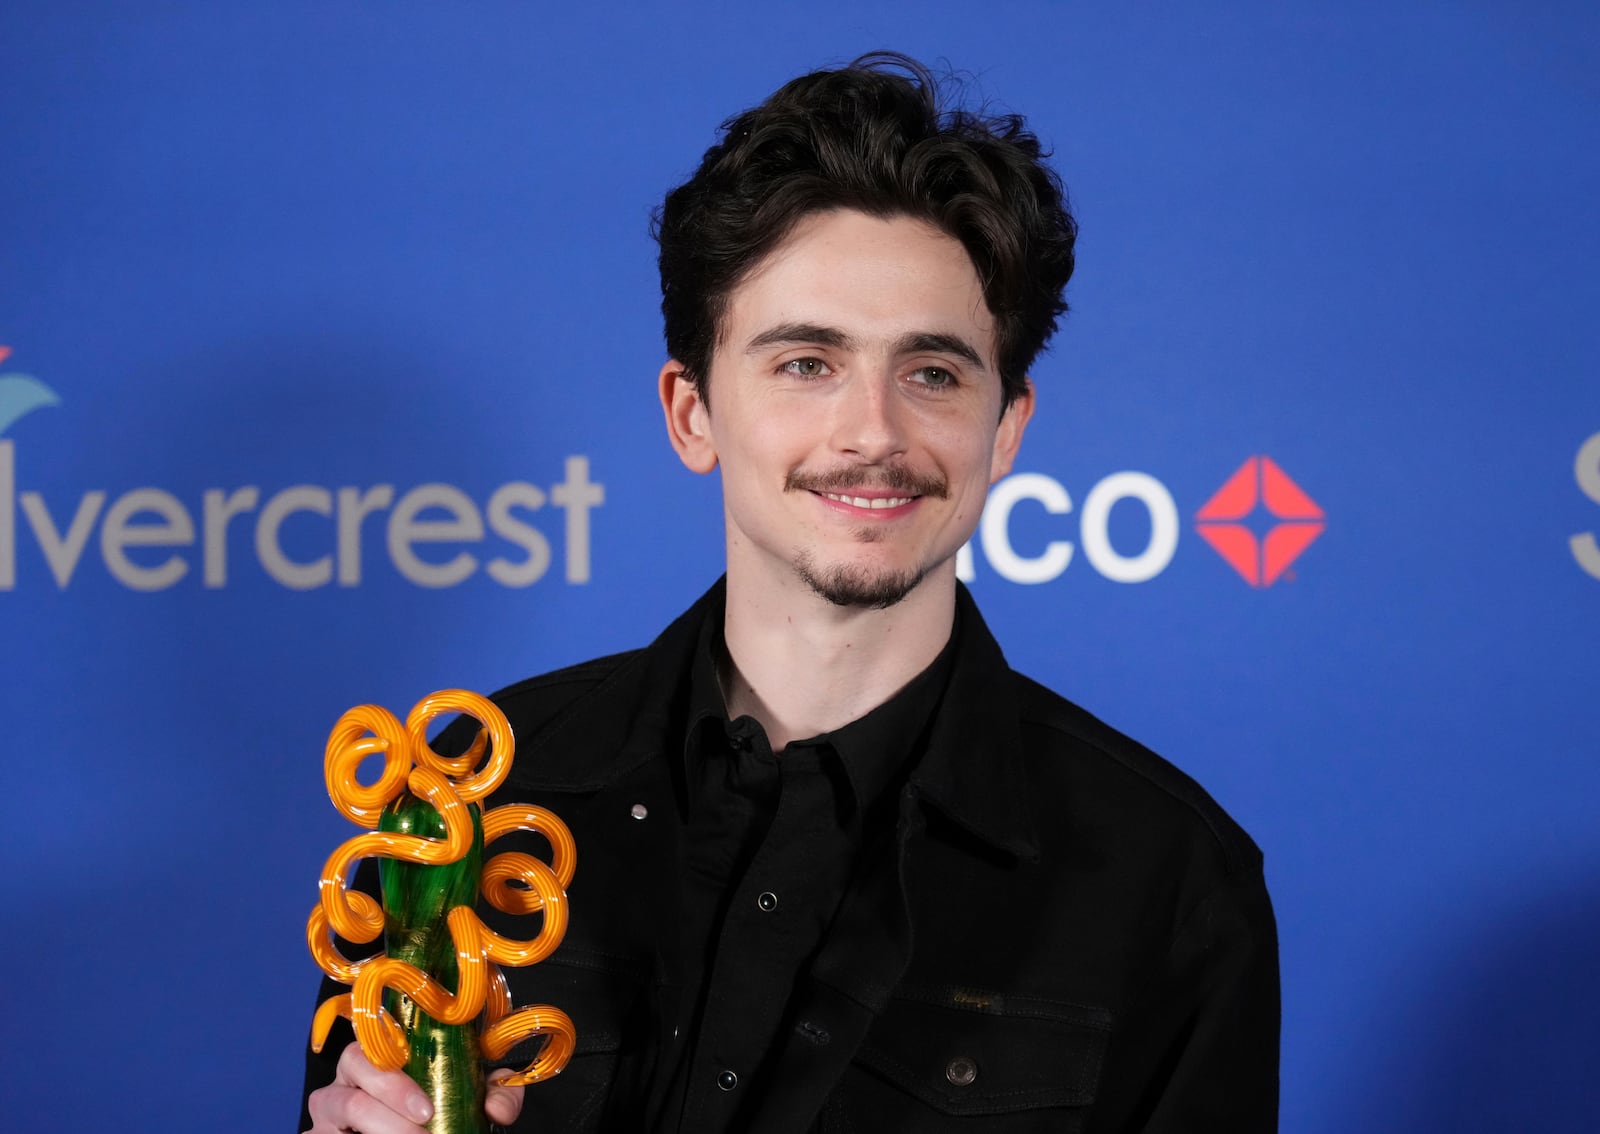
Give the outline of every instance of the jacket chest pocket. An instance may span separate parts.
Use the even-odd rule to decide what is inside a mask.
[[[1108,1012],[1058,1002],[958,991],[896,996],[869,1031],[845,1077],[823,1110],[821,1131],[884,1134],[891,1131],[991,1131],[998,1132],[1081,1130],[1095,1097],[1112,1025]]]
[[[630,1048],[638,1048],[646,1024],[642,982],[634,965],[597,954],[585,954],[572,964],[573,950],[532,967],[506,971],[517,1007],[546,1002],[571,1016],[578,1036],[574,1054],[564,1070],[549,1080],[530,1085],[525,1091],[523,1110],[511,1130],[582,1134],[606,1129],[605,1116],[618,1075],[619,1062]],[[536,1056],[544,1041],[536,1037],[521,1043],[495,1064],[521,1068]]]

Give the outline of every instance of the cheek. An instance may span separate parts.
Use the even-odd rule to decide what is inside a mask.
[[[725,495],[753,501],[768,498],[782,486],[789,474],[803,462],[787,441],[784,431],[750,420],[736,422],[729,421],[718,446]]]
[[[799,414],[775,406],[770,415],[749,423],[736,445],[747,466],[785,474],[795,468],[827,462],[826,445],[818,441],[818,431]]]
[[[986,487],[994,480],[997,467],[997,455],[988,437],[975,437],[968,431],[952,449],[947,471],[952,478],[958,477],[968,483]]]

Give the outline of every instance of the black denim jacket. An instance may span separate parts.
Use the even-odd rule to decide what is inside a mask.
[[[1264,1132],[1277,1129],[1279,1000],[1275,927],[1256,845],[1196,784],[1155,755],[1009,667],[963,587],[955,664],[926,749],[900,798],[898,828],[854,877],[818,954],[791,994],[787,1039],[774,1067],[725,1091],[717,1083],[689,1084],[686,1128],[761,1132],[1024,1131]],[[579,850],[567,940],[547,962],[508,973],[517,1005],[553,1003],[576,1021],[578,1052],[560,1077],[528,1088],[518,1131],[637,1131],[653,1068],[679,1017],[675,919],[680,833],[670,763],[682,746],[672,727],[702,620],[722,607],[720,584],[644,650],[607,657],[521,683],[496,695],[519,739],[515,768],[491,805],[516,800],[548,805],[572,828]],[[332,1078],[341,1028],[320,1057],[308,1058],[307,1092]],[[485,920],[503,933],[527,936],[532,931],[486,909]]]

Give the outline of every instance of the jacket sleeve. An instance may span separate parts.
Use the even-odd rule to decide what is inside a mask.
[[[1091,1129],[1163,1134],[1216,1130],[1239,1134],[1270,1134],[1278,1129],[1280,1000],[1276,926],[1259,864],[1225,880],[1193,908],[1174,935],[1164,964],[1114,1031]]]

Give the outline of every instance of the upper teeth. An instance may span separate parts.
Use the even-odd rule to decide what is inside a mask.
[[[829,493],[823,493],[827,498],[852,505],[859,508],[880,509],[897,507],[910,502],[913,498],[909,497],[891,498],[871,498],[853,497]]]

